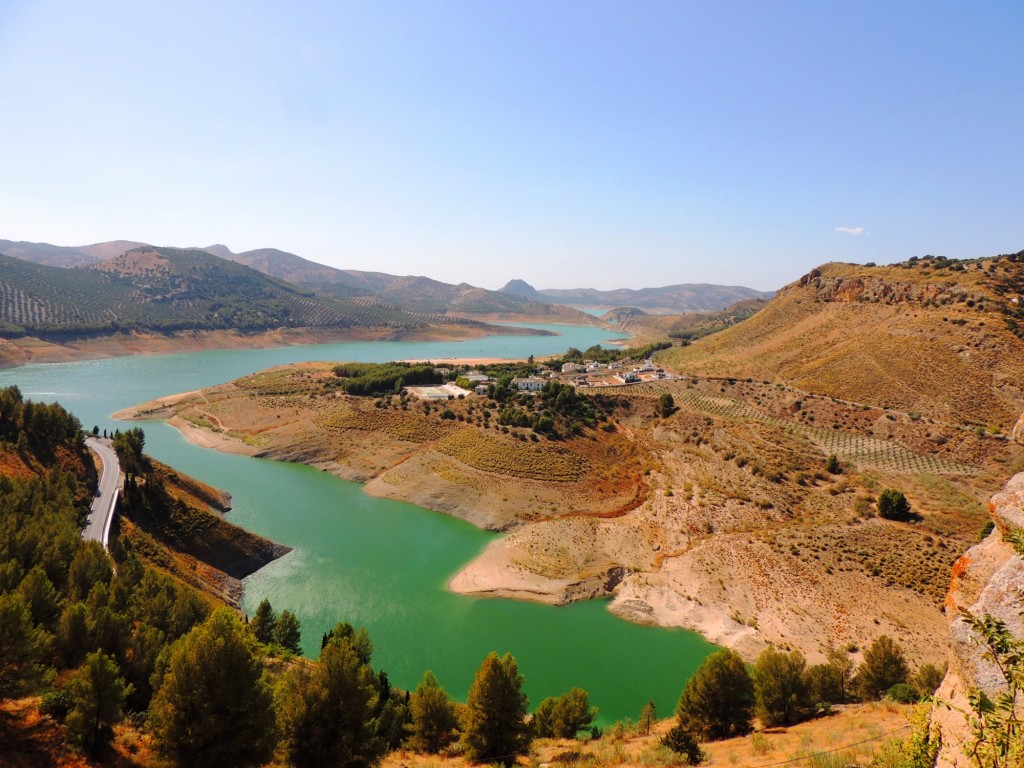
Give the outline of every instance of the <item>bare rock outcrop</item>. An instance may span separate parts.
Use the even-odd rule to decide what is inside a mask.
[[[991,498],[990,508],[995,527],[986,539],[970,549],[954,566],[951,586],[946,603],[950,644],[949,671],[936,695],[939,704],[935,709],[934,720],[940,730],[943,744],[937,763],[940,768],[965,768],[975,765],[964,752],[964,744],[972,737],[966,713],[969,709],[967,693],[978,688],[993,698],[1006,685],[994,663],[984,658],[984,648],[961,613],[964,609],[976,616],[989,614],[1003,622],[1015,637],[1024,639],[1024,598],[1024,562],[1004,539],[1006,532],[1024,529],[1024,472],[1011,478],[1002,491]]]
[[[795,288],[811,288],[816,301],[845,303],[857,301],[868,301],[886,304],[932,302],[938,304],[984,299],[983,295],[971,291],[966,287],[955,282],[933,282],[895,281],[888,277],[864,275],[852,276],[826,274],[820,267],[813,270],[783,290]]]

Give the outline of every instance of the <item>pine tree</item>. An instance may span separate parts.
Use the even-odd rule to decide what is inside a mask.
[[[410,707],[412,720],[409,744],[414,751],[436,754],[443,750],[454,740],[458,725],[453,703],[432,672],[427,670],[410,700]]]
[[[843,681],[840,673],[833,665],[825,663],[813,665],[807,668],[804,678],[808,687],[810,703],[815,706],[840,703],[844,700],[843,687]]]
[[[251,630],[257,641],[264,644],[272,643],[277,619],[276,615],[268,599],[264,598],[260,603],[254,615],[249,624]]]
[[[270,760],[275,744],[274,713],[270,691],[262,680],[262,662],[231,610],[222,608],[216,611],[204,622],[179,640],[173,647],[165,674],[150,707],[150,720],[156,739],[157,750],[175,765],[199,768],[228,765],[243,767],[260,765]]]
[[[880,516],[887,519],[896,520],[905,520],[911,517],[909,503],[904,494],[897,489],[887,488],[880,493],[878,500],[878,511]]]
[[[300,623],[296,616],[288,610],[284,610],[278,617],[273,630],[273,642],[287,650],[297,654],[302,654],[300,645],[301,639]]]
[[[876,639],[864,654],[863,662],[856,675],[856,683],[862,699],[867,700],[878,700],[894,685],[907,682],[909,671],[903,652],[897,643],[885,634]]]
[[[809,684],[805,676],[806,662],[799,650],[787,654],[767,647],[757,659],[754,670],[755,711],[763,726],[768,728],[795,724],[810,706]]]
[[[657,710],[653,701],[650,700],[642,707],[638,723],[638,727],[641,733],[645,736],[649,735],[651,729],[657,721]]]
[[[37,566],[29,571],[18,587],[18,591],[24,598],[29,608],[33,622],[50,632],[54,630],[58,618],[60,614],[58,593],[42,568]]]
[[[113,575],[112,563],[109,557],[98,542],[87,541],[80,547],[72,560],[69,570],[69,590],[72,600],[84,601],[97,583],[109,584]]]
[[[688,765],[699,765],[706,757],[699,745],[696,735],[682,723],[677,722],[673,727],[661,740],[662,745],[684,757]]]
[[[587,692],[577,687],[561,695],[557,701],[552,714],[552,731],[554,736],[560,738],[575,738],[579,731],[589,726],[597,716],[597,709],[590,706]]]
[[[706,658],[687,682],[679,701],[676,712],[681,727],[706,740],[718,740],[750,732],[754,700],[753,683],[742,658],[734,651],[726,649],[713,654]]]
[[[827,657],[827,663],[835,670],[838,677],[840,688],[840,696],[838,703],[844,702],[852,693],[851,688],[851,684],[854,668],[854,663],[846,649],[839,648],[829,650]]]
[[[662,418],[667,418],[673,414],[676,410],[673,396],[669,393],[665,392],[660,395],[658,409]]]
[[[531,726],[534,738],[554,738],[554,712],[558,704],[558,697],[547,697],[540,702],[535,711],[531,720]]]
[[[369,766],[375,764],[386,750],[386,745],[377,735],[372,723],[374,710],[378,702],[377,679],[371,667],[360,658],[349,635],[330,638],[322,650],[319,661],[313,665],[295,666],[285,677],[278,692],[278,707],[284,745],[289,763],[300,768],[327,766]]]
[[[69,602],[64,608],[58,623],[55,639],[55,647],[58,663],[63,666],[69,668],[77,666],[83,661],[89,649],[89,639],[88,610],[82,602]]]
[[[470,759],[480,762],[496,762],[508,766],[514,764],[518,756],[526,753],[529,748],[529,729],[525,720],[528,702],[522,690],[523,678],[519,674],[515,659],[509,653],[502,657],[491,651],[476,673],[474,681],[468,693],[464,726],[464,742]]]
[[[0,596],[0,698],[22,694],[41,681],[44,673],[43,661],[45,656],[47,636],[43,631],[33,626],[29,609],[21,595],[14,593]]]
[[[113,726],[121,719],[123,705],[132,688],[120,677],[118,666],[112,657],[97,651],[88,656],[83,666],[74,673],[66,687],[73,706],[66,719],[66,725],[71,735],[92,755],[97,754],[101,748],[108,745],[113,736]]]

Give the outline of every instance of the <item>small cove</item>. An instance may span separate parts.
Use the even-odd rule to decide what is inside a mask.
[[[430,667],[453,696],[463,700],[475,670],[488,651],[510,652],[517,657],[532,706],[575,685],[587,689],[603,723],[638,715],[641,706],[651,698],[662,715],[670,714],[684,682],[712,647],[693,633],[636,626],[613,617],[600,600],[558,608],[511,601],[477,599],[453,595],[446,590],[447,581],[494,537],[462,521],[406,504],[367,496],[359,486],[311,468],[230,455],[196,448],[164,423],[145,422],[148,453],[234,495],[229,520],[296,549],[246,580],[244,605],[249,614],[264,596],[278,609],[292,609],[301,620],[305,653],[315,656],[323,633],[341,619],[368,628],[376,647],[374,660],[400,688],[414,687],[425,670]],[[624,336],[593,327],[544,326],[563,335],[555,337],[496,336],[461,342],[363,342],[256,350],[229,350],[159,356],[141,356],[33,366],[0,371],[0,385],[18,384],[27,398],[61,402],[78,415],[85,427],[117,428],[109,413],[158,396],[220,383],[277,364],[310,360],[351,360],[374,361],[481,357],[514,358],[552,354]]]

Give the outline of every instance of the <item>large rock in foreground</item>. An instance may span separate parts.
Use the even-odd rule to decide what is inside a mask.
[[[977,765],[965,754],[964,745],[973,737],[966,714],[970,709],[967,693],[979,689],[992,698],[1005,689],[1005,680],[994,663],[984,657],[985,648],[961,613],[965,610],[976,616],[988,614],[1002,621],[1016,638],[1024,638],[1024,598],[1024,561],[1003,538],[1008,532],[1024,529],[1024,472],[1012,477],[1002,491],[991,498],[990,506],[995,528],[985,540],[970,549],[954,566],[952,583],[946,604],[950,644],[949,671],[936,695],[940,703],[936,708],[934,719],[941,733],[943,745],[938,760],[939,767],[965,768]]]

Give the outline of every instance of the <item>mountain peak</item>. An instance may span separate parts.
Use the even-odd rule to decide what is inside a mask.
[[[538,293],[534,287],[522,279],[513,279],[500,289],[501,292],[536,300],[539,298]]]
[[[208,253],[223,258],[229,259],[234,255],[230,249],[226,245],[220,244],[214,244],[201,249]]]

